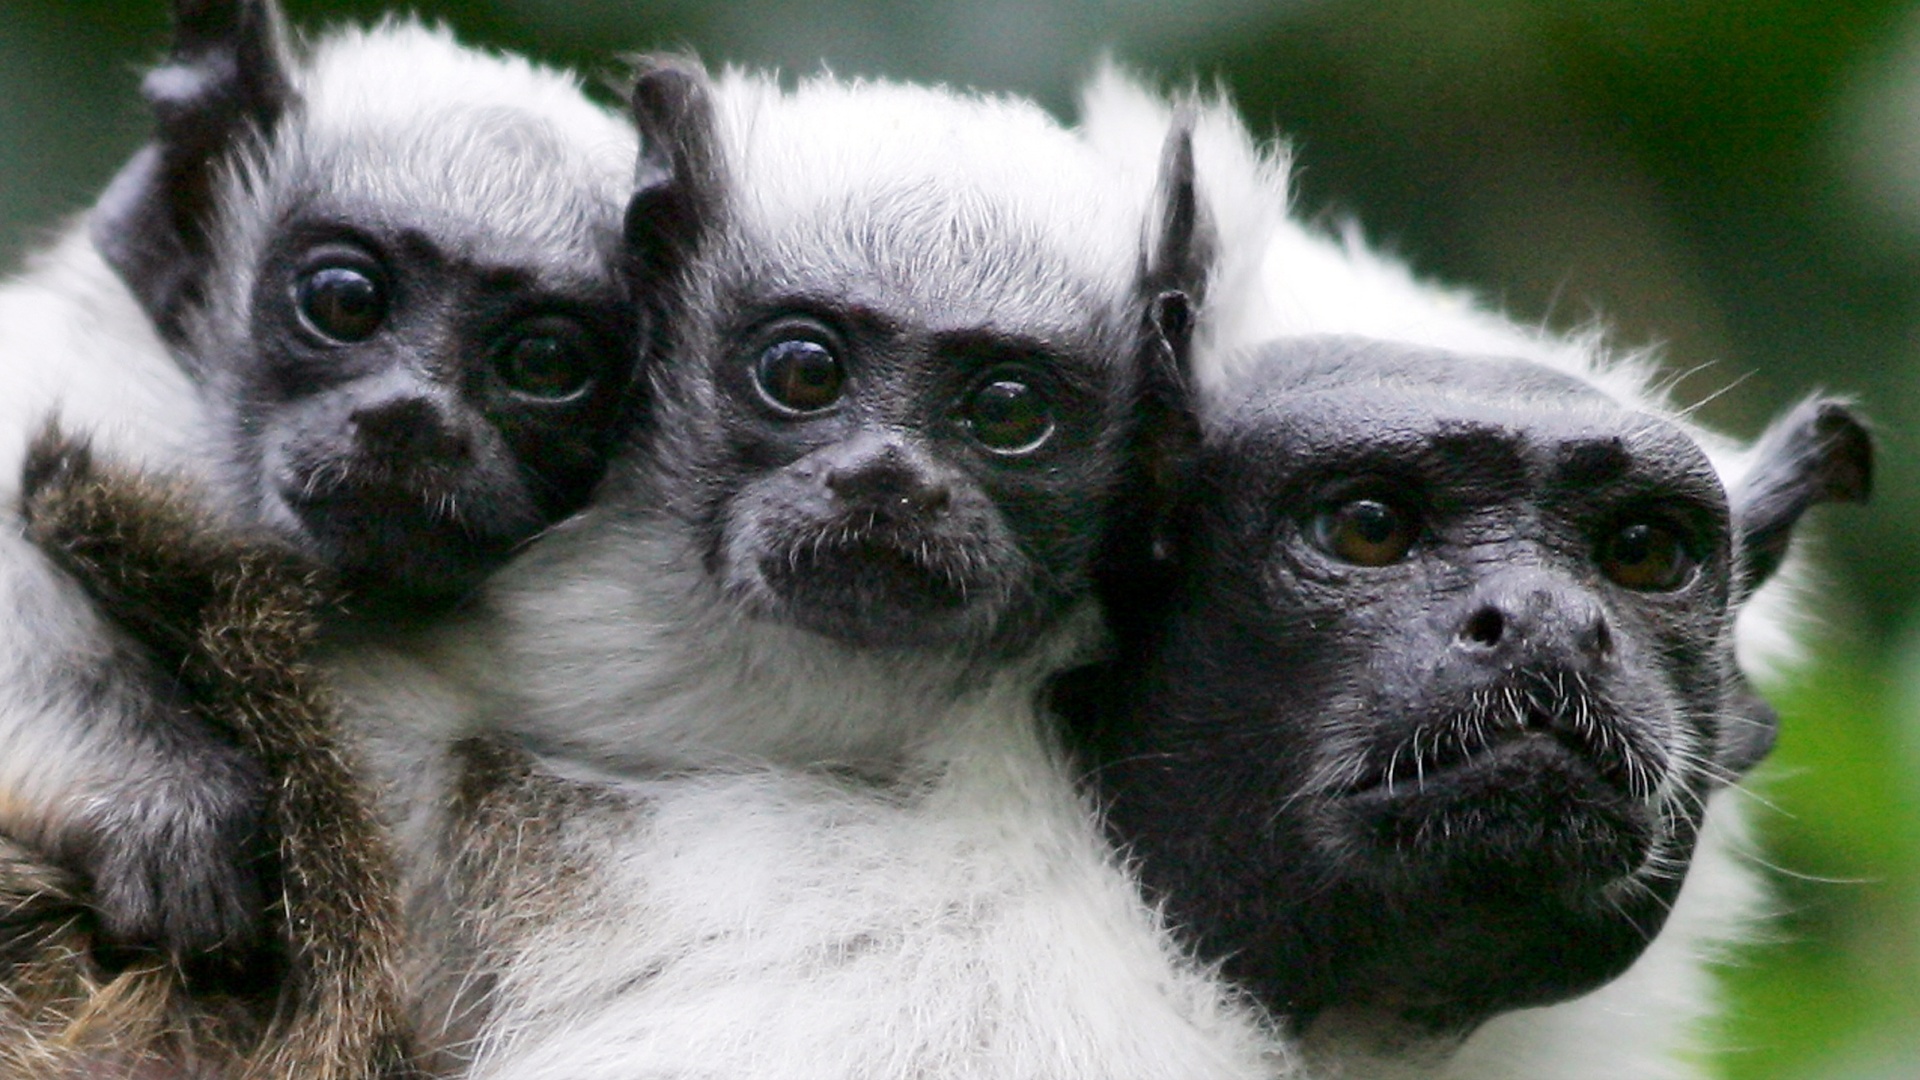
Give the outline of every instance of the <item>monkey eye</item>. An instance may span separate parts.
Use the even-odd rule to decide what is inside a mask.
[[[1341,561],[1364,567],[1386,566],[1404,559],[1412,547],[1416,535],[1415,522],[1411,515],[1382,499],[1361,497],[1322,510],[1312,520],[1310,529],[1313,540],[1320,548]]]
[[[508,339],[495,354],[494,367],[501,381],[515,393],[526,398],[549,403],[563,402],[581,396],[592,385],[595,374],[591,357],[571,335],[531,328]]]
[[[763,351],[753,367],[754,382],[762,398],[779,412],[791,415],[816,413],[828,409],[840,399],[844,388],[845,372],[839,360],[827,346],[811,339],[795,338],[777,342]]]
[[[337,265],[320,266],[303,274],[294,283],[295,302],[303,322],[313,332],[335,343],[348,344],[366,340],[380,328],[387,316],[389,303],[384,286],[374,275],[356,267]]]
[[[1015,456],[1033,452],[1046,443],[1053,434],[1056,426],[1050,402],[1044,394],[1018,378],[1000,377],[981,384],[961,404],[960,421],[975,441],[996,454]]]
[[[1601,541],[1597,553],[1598,564],[1608,579],[1625,588],[1642,591],[1669,591],[1679,588],[1691,578],[1696,562],[1679,530],[1659,520],[1632,520],[1618,526]]]

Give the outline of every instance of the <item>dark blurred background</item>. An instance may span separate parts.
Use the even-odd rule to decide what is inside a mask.
[[[1773,411],[1814,387],[1856,394],[1876,421],[1883,455],[1874,507],[1825,513],[1813,533],[1824,564],[1813,602],[1820,617],[1808,666],[1773,687],[1787,725],[1755,806],[1784,911],[1772,937],[1731,960],[1723,1076],[1759,1080],[1920,1078],[1920,471],[1920,10],[1909,0],[1694,0],[1685,4],[1576,0],[967,0],[698,3],[693,0],[427,0],[413,9],[453,24],[465,38],[612,75],[619,51],[691,46],[709,60],[937,80],[1029,93],[1070,118],[1074,89],[1103,52],[1171,79],[1222,83],[1256,126],[1295,147],[1302,214],[1361,222],[1369,236],[1433,278],[1472,287],[1522,320],[1577,327],[1603,318],[1623,346],[1659,345],[1686,398],[1713,424],[1751,435]],[[167,40],[164,0],[5,0],[0,6],[0,258],[8,265],[88,201],[144,134],[137,79]],[[388,4],[288,0],[298,26],[377,17]]]

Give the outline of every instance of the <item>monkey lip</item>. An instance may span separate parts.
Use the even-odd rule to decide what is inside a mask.
[[[815,631],[865,646],[909,645],[943,641],[978,622],[990,622],[998,605],[987,599],[1001,594],[982,571],[983,561],[951,541],[871,533],[839,534],[812,542],[789,543],[758,556],[758,577],[779,601],[781,615]]]
[[[1616,722],[1572,724],[1564,712],[1530,714],[1501,712],[1497,726],[1483,713],[1469,713],[1421,727],[1333,805],[1357,856],[1387,880],[1474,883],[1490,872],[1529,880],[1569,902],[1581,903],[1642,867],[1666,827],[1650,793],[1654,774],[1628,745]]]
[[[1508,785],[1550,770],[1596,774],[1584,755],[1551,734],[1535,732],[1499,737],[1463,756],[1450,758],[1410,753],[1368,772],[1344,792],[1351,797],[1398,799],[1457,794],[1486,783]]]
[[[1341,792],[1344,796],[1393,799],[1438,794],[1467,794],[1486,785],[1509,786],[1556,774],[1582,782],[1600,784],[1636,799],[1649,798],[1655,786],[1655,771],[1628,733],[1628,724],[1608,707],[1586,695],[1559,698],[1550,710],[1523,693],[1502,692],[1486,695],[1472,709],[1416,728],[1411,737],[1372,759]]]
[[[387,512],[402,510],[419,513],[422,508],[446,504],[458,498],[468,480],[467,470],[431,466],[408,468],[384,466],[333,470],[317,469],[284,477],[278,485],[278,496],[292,508],[326,508],[336,511],[343,506],[371,505]]]
[[[991,561],[970,536],[956,536],[939,529],[893,524],[863,516],[797,530],[779,539],[760,555],[760,569],[769,582],[781,588],[850,583],[898,593],[903,598],[916,593],[936,606],[962,606],[987,587]]]

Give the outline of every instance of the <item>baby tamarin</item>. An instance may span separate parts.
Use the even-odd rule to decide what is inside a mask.
[[[526,540],[582,504],[633,401],[634,317],[616,267],[620,214],[630,187],[634,136],[564,75],[459,47],[444,33],[401,21],[328,35],[296,51],[271,0],[178,0],[173,54],[144,83],[158,122],[153,142],[123,170],[76,231],[0,292],[1,496],[12,514],[21,453],[52,412],[124,461],[197,471],[210,513],[269,528],[340,576],[356,614],[392,621],[445,609]],[[13,615],[0,630],[0,830],[83,874],[108,941],[183,956],[248,949],[262,902],[251,873],[264,780],[257,761],[207,728],[173,695],[169,673],[91,608],[15,523],[0,533],[0,603]]]
[[[158,130],[74,233],[0,293],[0,361],[7,383],[0,492],[28,475],[14,527],[0,534],[0,598],[15,615],[0,632],[0,827],[19,843],[16,886],[44,878],[86,914],[64,905],[22,909],[14,941],[55,945],[79,928],[89,949],[8,989],[65,986],[81,1009],[22,1018],[36,1036],[4,1040],[15,1055],[89,1045],[187,1070],[187,1057],[247,1046],[265,1008],[286,1007],[270,1046],[243,1067],[264,1075],[373,1075],[397,1060],[386,894],[370,885],[383,852],[355,822],[363,811],[300,683],[255,685],[229,663],[250,648],[297,667],[313,620],[338,610],[288,591],[204,642],[228,587],[286,585],[292,564],[251,530],[263,528],[339,581],[354,618],[402,619],[446,608],[525,540],[582,503],[631,404],[637,350],[615,250],[632,164],[633,134],[562,75],[457,47],[446,34],[399,22],[331,35],[295,53],[269,0],[180,0],[173,56],[146,80]],[[53,410],[109,449],[114,460],[194,473],[192,486],[125,487],[52,439],[21,469],[27,443]],[[261,873],[284,906],[260,951]],[[108,981],[123,965],[150,994],[146,1013]],[[207,571],[231,555],[266,576],[236,584]],[[153,1042],[56,1031],[75,1020],[94,1034],[145,1027]],[[152,610],[175,572],[192,603]],[[153,538],[208,533],[207,546],[174,550]],[[114,573],[143,568],[140,587],[110,588]],[[287,707],[286,728],[268,732],[268,703]],[[290,750],[303,735],[315,738],[310,763]],[[154,531],[139,545],[120,515]],[[199,656],[200,677],[176,665]]]
[[[1783,561],[1794,525],[1813,503],[1864,499],[1871,470],[1871,441],[1844,404],[1815,398],[1776,422],[1728,480],[1690,432],[1662,414],[1619,405],[1586,382],[1536,364],[1357,338],[1313,337],[1277,341],[1238,363],[1205,400],[1200,449],[1180,476],[1164,528],[1171,566],[1159,589],[1139,589],[1118,658],[1067,699],[1091,746],[1110,829],[1185,935],[1323,1054],[1354,1068],[1352,1042],[1449,1045],[1500,1012],[1564,1001],[1617,977],[1656,938],[1685,877],[1710,792],[1737,779],[1770,748],[1776,718],[1747,685],[1732,652],[1734,615]]]
[[[644,168],[628,243],[648,264],[677,252],[649,413],[590,504],[490,579],[477,600],[342,687],[399,811],[411,923],[438,966],[425,1016],[444,1018],[464,1076],[526,1079],[704,1075],[779,1077],[1264,1078],[1284,1060],[1232,994],[1169,945],[1082,805],[1036,700],[1046,678],[1096,645],[1091,570],[1156,434],[1150,374],[1185,364],[1185,306],[1204,287],[1207,263],[1184,127],[1168,124],[1157,168],[1117,171],[1030,103],[939,89],[810,77],[789,89],[764,74],[711,77],[682,61],[643,66],[635,99],[642,141],[666,159]]]

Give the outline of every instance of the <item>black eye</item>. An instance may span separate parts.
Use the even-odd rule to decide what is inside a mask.
[[[1691,576],[1695,563],[1682,536],[1675,528],[1658,521],[1639,520],[1628,522],[1615,528],[1599,545],[1597,559],[1603,573],[1613,582],[1626,588],[1643,591],[1669,591],[1681,587]]]
[[[304,273],[295,284],[295,301],[305,325],[319,335],[337,343],[352,343],[366,340],[382,326],[388,312],[388,298],[382,284],[372,275],[360,269],[346,266],[324,266]]]
[[[792,414],[815,413],[829,408],[840,399],[844,385],[844,370],[838,358],[824,345],[810,339],[791,339],[774,343],[762,353],[752,369],[755,383],[762,397],[779,411]]]
[[[1326,552],[1347,563],[1367,567],[1385,566],[1404,559],[1412,547],[1416,532],[1412,516],[1389,503],[1375,498],[1358,498],[1321,511],[1311,522],[1312,539]]]
[[[528,398],[549,402],[561,402],[580,396],[592,385],[594,373],[591,355],[568,335],[535,332],[517,335],[509,339],[496,354],[495,369],[501,380],[514,392]]]
[[[964,402],[961,413],[962,422],[975,440],[988,449],[1000,454],[1015,455],[1029,453],[1041,447],[1054,433],[1055,423],[1050,404],[1046,396],[1025,382],[1003,377],[981,385]]]

